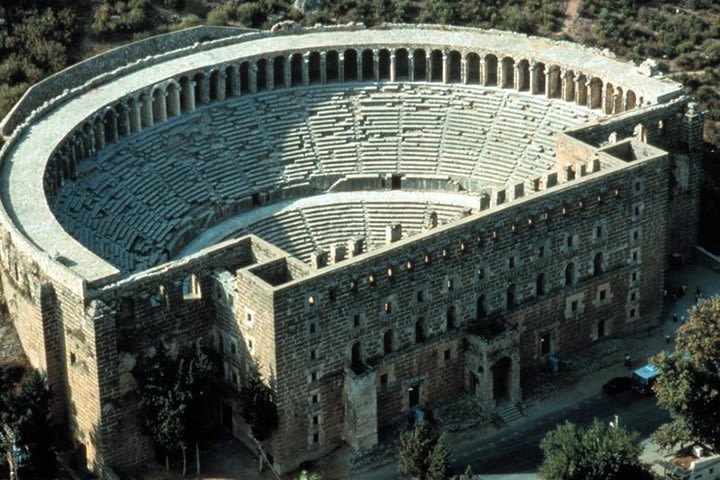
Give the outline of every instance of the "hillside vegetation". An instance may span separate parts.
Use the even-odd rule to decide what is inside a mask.
[[[371,25],[383,22],[422,22],[490,27],[571,40],[611,50],[620,56],[639,63],[649,57],[657,58],[666,74],[684,83],[708,111],[705,139],[720,146],[720,2],[714,0],[649,1],[637,0],[488,0],[481,2],[474,0],[297,0],[219,1],[197,0],[12,0],[0,2],[0,117],[4,116],[30,85],[74,62],[125,42],[199,24],[226,25],[266,28],[281,20],[293,20],[305,25],[342,23],[356,21]]]

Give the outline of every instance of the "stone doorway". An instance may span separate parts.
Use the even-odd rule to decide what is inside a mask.
[[[409,408],[413,408],[419,405],[420,401],[420,384],[412,386],[408,389],[408,404]]]
[[[510,376],[511,372],[512,362],[510,358],[506,356],[497,361],[492,367],[493,389],[493,397],[496,402],[500,402],[511,398],[511,394],[510,390],[511,380]]]

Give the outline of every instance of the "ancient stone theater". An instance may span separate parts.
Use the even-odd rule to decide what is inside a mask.
[[[421,410],[465,392],[490,411],[522,400],[522,387],[552,355],[586,349],[604,339],[658,324],[665,273],[673,259],[689,257],[696,240],[703,114],[678,84],[663,78],[651,60],[638,65],[615,59],[610,52],[506,32],[424,25],[343,26],[306,28],[281,23],[270,31],[201,27],[135,42],[86,60],[35,85],[2,122],[0,259],[3,298],[31,364],[47,372],[54,394],[54,420],[65,426],[93,469],[123,469],[153,459],[152,441],[139,426],[134,368],[139,357],[161,341],[169,345],[200,343],[217,349],[229,388],[239,389],[254,360],[275,392],[280,424],[264,445],[277,470],[288,471],[345,443],[360,451],[373,447],[387,427]],[[244,438],[246,430],[235,399],[218,400],[216,425]]]

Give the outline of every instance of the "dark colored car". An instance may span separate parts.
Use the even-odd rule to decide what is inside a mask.
[[[603,391],[607,394],[614,394],[627,391],[631,388],[632,381],[630,377],[615,377],[603,385]]]

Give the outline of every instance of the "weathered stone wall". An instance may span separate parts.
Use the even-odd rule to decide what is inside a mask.
[[[425,352],[425,344],[415,342],[416,321],[424,319],[426,337],[447,338],[448,308],[455,306],[455,328],[474,323],[480,296],[488,312],[497,312],[522,329],[521,364],[526,367],[554,352],[572,352],[590,345],[600,333],[606,335],[655,324],[659,317],[659,294],[667,261],[666,248],[669,166],[667,157],[639,162],[625,170],[583,178],[546,192],[542,199],[526,198],[434,232],[400,242],[391,250],[381,249],[353,261],[321,270],[314,276],[276,288],[274,308],[266,316],[275,322],[278,398],[282,421],[277,438],[276,459],[286,468],[328,446],[307,445],[312,431],[309,421],[316,412],[323,418],[335,418],[338,394],[310,379],[339,375],[350,362],[353,343],[360,342],[363,358],[384,357],[383,335],[389,330],[394,331],[396,350],[408,352],[411,362],[394,365],[396,381],[407,383],[415,375],[432,375],[433,354]],[[336,442],[337,425],[322,422],[323,442]],[[541,353],[540,337],[549,332],[549,351]],[[446,387],[459,389],[463,382],[461,377],[448,380]],[[384,418],[397,418],[402,412],[383,409]],[[544,273],[543,293],[537,294],[538,273]],[[571,270],[570,286],[565,284],[568,264]],[[508,294],[512,290],[516,299],[508,304]],[[431,394],[448,390],[427,388]],[[602,254],[595,273],[596,254]],[[388,408],[394,400],[381,400]],[[423,402],[436,400],[429,395]]]

